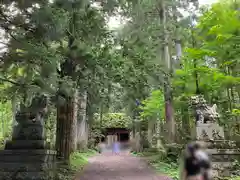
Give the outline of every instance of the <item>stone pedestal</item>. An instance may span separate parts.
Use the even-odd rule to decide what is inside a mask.
[[[220,141],[216,142],[219,143],[218,146],[213,145],[216,143],[210,142],[209,143],[207,151],[210,156],[212,163],[212,169],[213,177],[224,177],[229,176],[233,173],[232,169],[235,160],[239,159],[240,155],[240,151],[237,149],[227,144],[229,144],[229,142],[225,140]]]
[[[55,174],[55,168],[56,152],[51,150],[19,150],[13,149],[15,150],[4,150],[0,151],[0,180],[54,180]]]
[[[224,134],[223,127],[220,126],[216,123],[205,123],[203,124],[199,123],[198,125],[197,123],[196,130],[196,134],[197,140],[210,140],[208,139],[212,140],[217,138],[220,139],[224,139]]]
[[[209,106],[206,101],[202,95],[199,95],[191,97],[190,102],[190,106],[194,109],[194,113],[196,120],[196,139],[200,144],[204,144],[211,158],[212,162],[212,171],[214,177],[219,176],[217,177],[229,176],[231,173],[231,168],[232,170],[234,160],[240,157],[240,152],[236,146],[236,142],[225,140],[224,137],[224,132],[223,127],[219,126],[218,121],[221,116],[217,111],[217,105]]]
[[[0,180],[55,180],[55,168],[56,152],[51,150],[47,150],[45,143],[44,132],[44,128],[43,111],[38,103],[35,107],[40,107],[37,112],[32,109],[34,108],[23,111],[16,113],[16,120],[18,123],[13,129],[12,140],[7,142],[5,146],[5,150],[0,151]]]
[[[206,150],[208,153],[211,159],[212,165],[212,173],[213,177],[219,177],[230,176],[232,167],[235,160],[240,157],[240,152],[236,147],[236,145],[234,141],[224,140],[224,134],[223,127],[220,126],[216,123],[206,123],[204,124],[198,124],[196,127],[196,136],[197,142],[201,144],[207,148]]]

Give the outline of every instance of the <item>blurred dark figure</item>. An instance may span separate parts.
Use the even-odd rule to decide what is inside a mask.
[[[189,143],[186,148],[183,161],[183,169],[181,173],[181,179],[184,180],[210,180],[211,178],[210,172],[211,170],[211,165],[210,160],[208,155],[201,146],[197,143]]]

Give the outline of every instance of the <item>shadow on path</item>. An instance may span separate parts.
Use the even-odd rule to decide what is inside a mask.
[[[164,176],[157,175],[147,164],[147,163],[140,158],[138,157],[133,156],[128,152],[121,152],[120,154],[116,155],[109,152],[106,152],[89,159],[89,163],[86,167],[82,175],[75,180],[171,180],[171,178]]]

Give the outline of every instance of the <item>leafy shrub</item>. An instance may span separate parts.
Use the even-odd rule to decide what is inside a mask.
[[[183,148],[184,150],[184,145],[173,143],[171,144],[167,144],[165,145],[166,149],[166,155],[167,159],[166,160],[170,162],[174,162],[177,163],[179,159],[179,158],[182,154]]]
[[[162,174],[164,174],[176,180],[179,179],[179,168],[178,163],[171,161],[172,160],[168,158],[167,149],[166,151],[157,149],[158,148],[148,148],[143,152],[138,154],[138,155],[146,157],[147,160],[149,164],[155,168],[156,170]],[[172,146],[169,147],[172,148]],[[177,158],[178,160],[178,157]]]
[[[92,156],[92,155],[96,154],[96,151],[94,150],[88,150],[84,152],[75,152],[71,154],[70,159],[70,164],[62,163],[60,163],[58,164],[57,175],[56,179],[59,180],[72,180],[75,175],[77,171],[81,171],[83,168],[88,162],[88,157]]]
[[[11,138],[12,128],[12,118],[13,120],[12,111],[11,102],[8,101],[3,103],[0,102],[0,149],[2,149],[4,147],[5,143],[5,141]]]
[[[94,116],[94,120],[91,129],[89,139],[89,148],[94,148],[100,139],[105,136],[105,132],[106,128],[125,128],[130,129],[132,124],[132,120],[130,117],[123,113],[107,113],[102,115],[102,120],[100,120],[100,116],[99,114],[95,114]]]
[[[240,176],[240,165],[239,161],[236,160],[233,165],[233,171],[234,175]],[[239,178],[240,180],[240,177]]]
[[[177,164],[173,163],[166,163],[162,162],[158,162],[156,163],[151,163],[152,166],[159,172],[163,174],[165,174],[174,179],[174,180],[178,180],[179,178],[179,169]]]
[[[101,124],[101,127],[106,128],[130,128],[132,121],[130,117],[123,113],[105,113],[107,114],[103,114],[102,120],[100,123],[100,116],[99,114],[95,114],[94,120],[95,118],[95,124]]]

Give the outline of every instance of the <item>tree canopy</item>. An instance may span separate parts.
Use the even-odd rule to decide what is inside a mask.
[[[0,32],[1,36],[0,81],[0,111],[5,112],[15,111],[12,105],[21,104],[30,105],[32,98],[43,94],[48,97],[48,105],[51,112],[51,122],[56,125],[57,133],[57,151],[67,151],[61,155],[68,159],[76,147],[76,140],[83,136],[88,140],[88,129],[97,124],[97,119],[103,120],[104,127],[119,126],[125,126],[124,121],[128,122],[126,127],[130,127],[133,132],[141,131],[143,135],[148,127],[148,136],[155,134],[158,138],[158,144],[163,135],[170,142],[185,143],[191,135],[191,129],[194,124],[193,114],[189,107],[189,98],[194,95],[203,95],[209,104],[217,104],[218,110],[222,115],[219,123],[228,129],[229,137],[240,136],[240,81],[239,38],[240,20],[239,1],[220,1],[207,7],[199,5],[198,0],[164,0],[160,1],[152,0],[127,0],[123,1],[113,0],[101,1],[75,0],[70,1],[62,0],[42,1],[38,0],[30,1],[16,1],[3,0],[0,6]],[[118,16],[123,20],[123,24],[113,30],[109,28],[108,19]],[[69,144],[62,145],[67,138]],[[153,138],[148,138],[150,145]],[[6,122],[2,127],[6,128]]]

